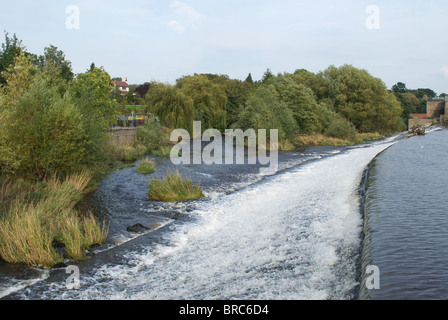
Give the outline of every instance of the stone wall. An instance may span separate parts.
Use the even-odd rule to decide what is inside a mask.
[[[443,100],[435,100],[431,101],[428,101],[427,104],[427,117],[430,118],[434,118],[438,119],[443,112],[444,114],[445,108],[445,101]]]
[[[417,127],[422,126],[426,128],[432,126],[435,121],[435,119],[409,119],[409,129],[414,128],[412,127]]]
[[[112,135],[108,142],[109,144],[117,146],[132,146],[136,140],[137,138],[137,128],[115,128],[108,133]]]

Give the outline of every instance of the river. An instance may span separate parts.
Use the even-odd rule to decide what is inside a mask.
[[[259,175],[259,165],[188,165],[174,166],[167,158],[154,158],[158,170],[152,175],[138,175],[133,167],[115,172],[102,182],[96,192],[87,197],[83,207],[93,211],[99,218],[111,222],[107,244],[92,250],[89,259],[72,263],[79,268],[80,289],[74,290],[67,289],[65,266],[48,271],[0,263],[0,297],[7,299],[70,299],[205,300],[218,299],[265,300],[380,299],[393,297],[384,281],[394,277],[375,250],[382,247],[371,245],[375,240],[369,232],[378,225],[366,225],[365,214],[371,224],[376,213],[372,211],[374,198],[381,203],[385,194],[374,195],[376,177],[389,160],[381,163],[383,156],[398,146],[443,135],[448,143],[447,130],[438,130],[423,137],[405,139],[402,134],[381,140],[351,147],[309,147],[290,152],[279,152],[279,171],[271,176]],[[172,204],[149,201],[147,195],[147,181],[174,170],[200,183],[206,196],[204,199]],[[363,270],[372,263],[381,269],[381,289],[372,293],[363,284],[366,276]],[[151,229],[142,233],[129,233],[127,227],[139,223]],[[409,197],[407,190],[398,188],[403,191],[398,197]],[[418,199],[419,191],[414,190],[410,199]],[[416,188],[428,188],[424,179]],[[416,256],[421,259],[424,252],[425,244]],[[402,174],[411,176],[404,166]],[[400,182],[396,177],[392,177],[394,185]],[[428,142],[425,152],[432,150]],[[396,204],[393,200],[383,205]],[[389,188],[385,193],[394,194]],[[364,202],[364,187],[367,191]],[[390,241],[383,236],[382,241]]]

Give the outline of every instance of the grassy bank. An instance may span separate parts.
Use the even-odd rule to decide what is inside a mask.
[[[297,137],[297,145],[316,146],[336,146],[349,145],[362,144],[369,140],[377,140],[385,137],[378,133],[359,133],[349,138],[342,138],[330,137],[323,134],[317,134],[301,135]]]
[[[106,240],[108,231],[104,223],[98,222],[91,213],[84,214],[77,212],[74,207],[82,198],[83,192],[89,184],[92,178],[91,174],[83,172],[69,176],[62,180],[56,178],[48,179],[42,182],[34,183],[21,179],[13,180],[2,177],[0,192],[0,258],[9,263],[21,263],[34,266],[51,267],[65,259],[79,259],[83,257],[88,249],[93,246],[103,244]]]

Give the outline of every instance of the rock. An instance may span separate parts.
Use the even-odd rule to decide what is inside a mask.
[[[128,232],[136,232],[138,233],[143,232],[149,230],[149,228],[142,225],[142,224],[139,223],[132,226],[128,226],[127,229]]]
[[[417,135],[421,135],[419,136],[425,135],[425,128],[422,126],[416,126],[414,127],[413,127],[409,130],[407,135],[405,136],[407,137],[411,137]]]

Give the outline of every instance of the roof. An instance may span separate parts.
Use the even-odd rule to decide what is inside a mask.
[[[427,116],[427,114],[412,114],[409,116],[413,119],[425,119]]]
[[[128,87],[130,86],[126,83],[128,82],[120,81],[114,81],[115,86],[124,87]]]

